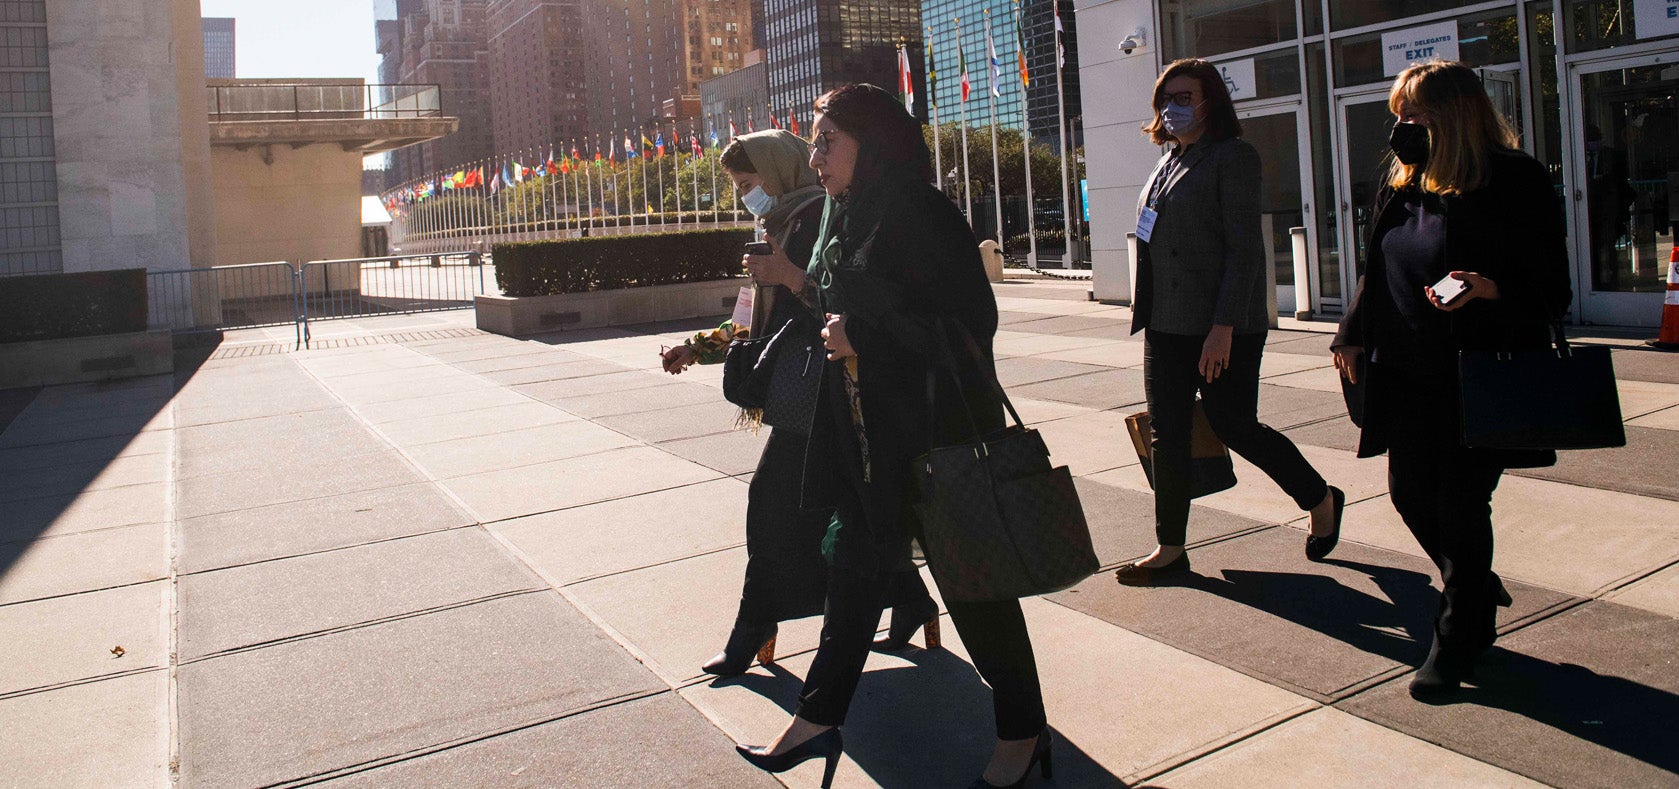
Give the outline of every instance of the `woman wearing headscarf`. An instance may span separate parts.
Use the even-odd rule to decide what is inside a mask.
[[[846,85],[817,99],[812,163],[830,197],[824,231],[807,274],[825,318],[823,337],[830,354],[804,468],[805,499],[835,508],[826,548],[832,558],[822,636],[791,723],[770,745],[737,749],[759,768],[778,773],[812,757],[828,759],[827,785],[843,748],[840,729],[860,679],[889,584],[882,580],[908,565],[915,526],[911,512],[911,460],[932,447],[970,440],[974,429],[989,431],[1003,426],[991,347],[997,324],[996,304],[972,232],[956,207],[932,185],[931,157],[918,123],[891,94],[871,85]],[[1036,763],[1049,773],[1049,737],[1033,653],[1019,602],[946,603],[976,669],[993,690],[997,744],[977,787],[1022,784]],[[929,372],[954,357],[957,370],[938,374],[929,393]]]
[[[1407,67],[1392,85],[1388,105],[1394,116],[1387,178],[1376,199],[1367,266],[1332,345],[1338,370],[1364,392],[1359,458],[1387,453],[1390,501],[1421,547],[1441,571],[1442,585],[1431,649],[1409,686],[1419,701],[1451,696],[1472,673],[1474,661],[1495,642],[1495,608],[1512,602],[1492,566],[1491,497],[1505,468],[1552,465],[1556,453],[1465,448],[1461,440],[1458,357],[1461,350],[1518,351],[1550,348],[1549,323],[1562,317],[1572,298],[1562,212],[1544,165],[1519,150],[1517,135],[1491,104],[1476,72],[1459,62],[1434,62]]]
[[[748,562],[735,624],[724,649],[701,668],[707,673],[728,677],[746,672],[755,656],[771,661],[779,622],[822,613],[828,568],[820,547],[832,517],[829,510],[801,510],[799,496],[806,442],[804,430],[772,427],[749,487],[746,531]],[[791,329],[808,337],[809,344],[820,344],[820,324],[811,308],[800,302],[805,275],[791,260],[808,261],[819,231],[825,195],[808,163],[810,143],[785,130],[770,130],[737,137],[725,148],[719,159],[749,211],[759,218],[773,254],[744,256],[743,262],[756,281],[751,327],[760,327],[759,336],[767,336],[796,321]],[[937,615],[937,608],[914,568],[894,580],[894,633],[907,642],[910,631]],[[717,329],[699,334],[664,354],[664,369],[677,375],[690,364],[723,362],[730,340],[740,334],[729,321]]]

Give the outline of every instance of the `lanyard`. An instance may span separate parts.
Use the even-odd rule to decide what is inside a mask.
[[[1151,187],[1147,207],[1153,211],[1164,190],[1165,185],[1175,173],[1181,160],[1182,149],[1170,154],[1167,162],[1161,169]]]

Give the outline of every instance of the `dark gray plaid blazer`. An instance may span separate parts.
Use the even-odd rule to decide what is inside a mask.
[[[1214,324],[1233,326],[1236,333],[1258,333],[1268,328],[1265,245],[1261,230],[1261,161],[1255,147],[1237,137],[1190,146],[1181,153],[1182,160],[1169,168],[1170,154],[1162,156],[1139,196],[1138,215],[1146,207],[1157,179],[1166,176],[1154,208],[1159,214],[1149,242],[1140,245],[1137,289],[1132,332],[1147,328],[1175,334],[1206,335]]]

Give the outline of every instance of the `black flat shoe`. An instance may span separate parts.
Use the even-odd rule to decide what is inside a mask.
[[[769,746],[754,746],[736,745],[736,751],[754,767],[769,773],[782,773],[812,758],[826,758],[826,766],[821,788],[826,789],[831,786],[843,748],[843,740],[839,729],[835,726],[781,754],[768,756]]]
[[[1333,527],[1329,536],[1319,537],[1308,534],[1305,546],[1306,557],[1311,561],[1317,562],[1324,560],[1337,545],[1339,540],[1346,498],[1343,491],[1330,485],[1328,489],[1333,501]]]
[[[1146,567],[1132,561],[1121,565],[1115,571],[1116,580],[1121,584],[1135,586],[1147,586],[1165,578],[1186,573],[1190,570],[1190,561],[1186,550],[1179,557],[1164,565],[1157,567]]]
[[[1038,737],[1032,756],[1020,778],[1013,783],[1000,787],[986,781],[983,776],[975,780],[968,789],[1018,789],[1026,785],[1034,766],[1039,766],[1043,779],[1052,779],[1053,775],[1050,731],[1046,729]]]
[[[762,664],[774,663],[775,640],[778,630],[777,624],[772,623],[766,627],[744,627],[737,623],[723,650],[702,666],[704,673],[727,677],[743,674],[750,668],[755,657]]]
[[[935,649],[941,646],[937,604],[929,596],[919,605],[893,608],[889,627],[886,634],[878,637],[872,643],[871,648],[876,651],[888,652],[901,650],[910,646],[910,640],[919,629],[926,627],[926,649]]]
[[[1510,608],[1513,604],[1513,598],[1504,585],[1498,575],[1495,573],[1491,575],[1494,596],[1497,607]]]

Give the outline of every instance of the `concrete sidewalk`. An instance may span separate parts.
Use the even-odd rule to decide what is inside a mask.
[[[213,351],[183,352],[177,376],[0,394],[0,786],[265,786],[322,782],[371,786],[778,786],[730,752],[733,741],[764,742],[784,724],[817,641],[818,619],[785,624],[777,663],[722,682],[699,673],[730,628],[744,565],[744,493],[764,437],[732,430],[736,410],[721,399],[719,366],[664,376],[654,355],[706,322],[558,333],[521,341],[477,332],[463,312],[315,324],[316,350],[291,352],[291,327],[237,333]],[[1430,637],[1434,573],[1387,502],[1383,460],[1355,460],[1323,323],[1273,331],[1263,367],[1261,418],[1290,435],[1349,500],[1343,544],[1326,564],[1304,561],[1302,515],[1260,471],[1237,460],[1238,487],[1198,501],[1190,523],[1196,575],[1173,588],[1121,588],[1106,571],[1070,591],[1025,602],[1057,744],[1054,786],[1679,786],[1679,358],[1613,340],[1629,442],[1625,449],[1569,453],[1557,467],[1508,474],[1494,499],[1498,570],[1516,598],[1478,685],[1448,707],[1413,703],[1404,688]],[[1000,284],[999,374],[1019,407],[1077,479],[1105,569],[1152,549],[1152,501],[1122,420],[1142,407],[1141,340],[1129,335],[1129,310],[1087,301],[1082,283],[1027,280]],[[948,623],[944,649],[872,656],[849,721],[839,786],[963,787],[980,771],[991,746],[989,697]],[[790,786],[814,786],[822,773],[817,761],[779,777]]]

